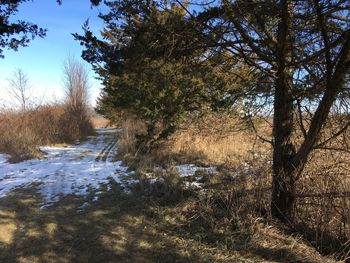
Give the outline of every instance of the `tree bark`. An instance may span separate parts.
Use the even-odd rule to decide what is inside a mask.
[[[273,160],[273,174],[272,189],[271,208],[272,216],[283,221],[291,220],[293,210],[294,202],[296,174],[297,168],[292,165],[292,161],[295,156],[295,148],[291,140],[293,129],[293,100],[290,87],[291,83],[291,75],[285,72],[281,72],[276,82],[276,86],[274,108],[274,120],[273,135],[274,139]]]
[[[293,110],[294,112],[292,86],[293,70],[287,66],[291,60],[292,39],[289,30],[289,9],[288,1],[280,1],[281,18],[278,30],[278,45],[276,54],[277,58],[277,69],[275,85],[274,110],[273,131],[274,144],[273,155],[273,177],[272,186],[271,209],[272,216],[283,221],[291,221],[295,197],[295,167],[293,167],[291,161],[295,155],[295,148],[291,140],[294,126]]]
[[[292,43],[288,29],[288,6],[287,1],[281,1],[281,20],[278,33],[278,41],[279,45],[277,51],[278,63],[275,86],[274,115],[274,120],[273,134],[274,140],[273,163],[273,178],[272,187],[271,210],[272,216],[286,222],[291,221],[293,217],[293,210],[295,198],[295,184],[303,169],[309,155],[317,141],[318,137],[323,126],[326,122],[331,108],[343,87],[350,68],[350,37],[346,40],[342,47],[335,65],[333,74],[327,82],[324,94],[313,117],[305,139],[297,152],[291,138],[293,130],[293,102],[292,85],[293,69],[286,66],[290,58],[290,53],[289,48]]]

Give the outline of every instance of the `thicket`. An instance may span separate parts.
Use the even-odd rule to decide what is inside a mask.
[[[14,75],[14,79],[11,80],[11,89],[12,93],[18,94],[19,110],[3,110],[0,114],[0,152],[5,153],[10,155],[10,161],[15,162],[35,157],[39,157],[43,154],[38,150],[38,146],[62,143],[72,143],[94,133],[94,129],[90,117],[90,109],[88,103],[88,77],[87,72],[83,65],[73,58],[68,58],[64,64],[64,83],[66,94],[64,101],[60,103],[43,105],[34,107],[29,105],[29,98],[27,93],[29,86],[26,75],[21,71]],[[21,81],[26,78],[25,82]]]
[[[292,240],[298,239],[317,248],[319,252],[341,260],[349,257],[350,219],[350,202],[349,198],[350,180],[347,176],[350,159],[348,155],[321,150],[314,152],[298,185],[295,210],[296,216],[294,222],[281,227],[271,216],[270,203],[272,175],[271,164],[271,147],[257,138],[256,133],[245,121],[233,115],[222,114],[212,114],[181,124],[175,132],[157,148],[144,155],[139,152],[135,135],[145,132],[145,126],[140,120],[128,119],[123,122],[121,134],[118,143],[118,153],[120,158],[135,171],[141,181],[141,189],[147,194],[152,193],[160,203],[168,204],[180,202],[183,209],[175,208],[179,220],[184,220],[190,229],[203,225],[204,229],[191,230],[204,236],[210,240],[219,240],[227,245],[227,249],[234,249],[238,242],[242,242],[245,246],[263,245],[272,241],[276,253],[270,253],[267,246],[263,251],[269,259],[274,257],[278,260],[289,258],[276,252],[283,250],[307,254],[311,251],[307,248],[297,252]],[[209,174],[198,172],[193,176],[180,176],[175,166],[180,164],[194,164],[200,167],[217,167],[217,173]],[[254,123],[264,136],[271,134],[271,127],[263,121]],[[188,188],[187,182],[199,181],[203,183],[202,189]],[[259,234],[261,230],[267,230],[265,238]]]
[[[78,121],[76,116],[72,115],[66,105],[61,104],[43,106],[24,112],[19,112],[9,111],[0,113],[0,153],[10,154],[10,162],[16,162],[35,157],[42,157],[42,153],[38,150],[38,146],[49,145],[61,143],[71,143],[83,138],[93,132],[93,128],[90,122],[86,120]]]

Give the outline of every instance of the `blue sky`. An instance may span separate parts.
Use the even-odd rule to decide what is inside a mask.
[[[89,19],[92,30],[96,32],[103,28],[101,20],[97,17],[99,9],[95,7],[91,8],[89,0],[63,0],[63,4],[60,7],[55,0],[34,0],[21,5],[16,18],[35,23],[48,30],[46,38],[37,38],[31,42],[28,47],[20,48],[17,52],[12,50],[4,50],[5,59],[0,59],[0,99],[6,100],[6,88],[8,85],[8,80],[16,69],[20,68],[27,74],[35,97],[45,97],[46,100],[51,100],[55,97],[60,99],[63,95],[62,80],[62,67],[64,59],[68,56],[74,56],[80,59],[82,48],[78,41],[74,40],[71,34],[77,32],[82,34],[82,25],[86,19]],[[90,72],[92,88],[91,89],[91,101],[93,105],[101,87],[98,81],[95,80],[90,65],[81,60],[82,62],[86,64]]]

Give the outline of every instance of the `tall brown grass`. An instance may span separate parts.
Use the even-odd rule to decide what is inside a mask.
[[[94,127],[97,128],[105,128],[110,127],[112,126],[111,121],[110,121],[107,119],[101,116],[95,115],[96,116],[92,116],[91,121]]]
[[[156,167],[170,168],[168,174],[171,174],[173,164],[188,163],[207,166],[219,166],[219,172],[206,178],[205,191],[201,193],[196,207],[199,211],[199,217],[206,221],[215,222],[223,221],[215,217],[214,212],[219,208],[226,210],[225,215],[232,224],[243,224],[250,218],[263,218],[270,223],[271,169],[271,146],[259,140],[251,129],[243,122],[234,118],[211,115],[202,120],[183,123],[177,131],[167,140],[161,143],[148,154],[143,154],[137,149],[135,135],[144,132],[145,128],[141,121],[127,119],[122,126],[122,132],[119,141],[119,155],[134,169],[141,175],[146,172],[151,172]],[[294,220],[289,227],[289,231],[297,231],[306,240],[320,251],[326,254],[331,254],[340,259],[350,258],[350,178],[348,174],[350,167],[350,156],[330,151],[318,150],[313,153],[298,184],[297,201]],[[264,131],[266,138],[271,130],[263,124],[258,123],[259,128]]]
[[[142,154],[140,150],[137,146],[137,136],[146,132],[145,126],[141,121],[133,119],[127,119],[121,124],[122,132],[118,142],[118,152],[129,164],[136,160],[138,167],[149,164],[151,168],[155,165],[166,167],[175,163],[179,164],[184,163],[194,163],[207,166],[210,165],[233,167],[239,166],[245,160],[255,158],[259,155],[265,156],[269,154],[270,150],[269,146],[261,142],[250,128],[249,125],[242,120],[233,118],[229,115],[216,115],[208,115],[200,119],[190,120],[183,123],[178,127],[177,131],[164,141],[160,141],[156,148],[148,154]]]
[[[31,158],[37,156],[41,152],[37,150],[37,146],[60,143],[69,143],[85,137],[93,132],[93,126],[87,116],[82,117],[73,113],[67,109],[67,105],[63,104],[56,104],[43,106],[24,112],[6,111],[0,112],[0,152],[11,155],[10,161],[15,162]]]
[[[304,171],[303,176],[298,184],[298,195],[296,207],[295,223],[300,227],[317,248],[326,253],[333,253],[339,258],[346,258],[350,259],[350,179],[349,175],[350,161],[350,156],[343,153],[318,150],[313,153]]]

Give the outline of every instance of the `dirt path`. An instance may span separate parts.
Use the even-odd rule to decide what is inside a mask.
[[[32,160],[16,164],[7,164],[5,156],[0,157],[0,262],[30,263],[43,262],[152,262],[205,262],[196,247],[189,249],[189,243],[175,233],[171,233],[158,214],[162,209],[139,191],[124,191],[129,183],[136,181],[121,163],[113,160],[116,149],[117,130],[98,130],[96,135],[79,144],[67,147],[43,147],[42,150],[46,152],[46,158],[42,160]],[[131,181],[122,180],[127,177]]]
[[[193,251],[190,259],[186,249],[180,249],[176,243],[179,239],[168,234],[155,222],[154,211],[158,209],[152,202],[136,191],[124,191],[129,182],[122,177],[135,181],[125,167],[121,166],[121,162],[113,161],[116,150],[117,130],[98,130],[96,136],[89,137],[86,141],[69,147],[42,147],[47,156],[42,160],[32,160],[14,164],[6,163],[6,156],[0,156],[0,262],[31,262],[166,262],[203,262],[194,260],[197,256]]]
[[[122,178],[133,178],[118,161],[114,162],[113,157],[115,152],[116,130],[99,130],[97,135],[91,137],[86,141],[70,147],[43,147],[47,154],[45,160],[33,160],[16,164],[7,164],[5,156],[0,156],[0,262],[9,263],[87,263],[112,263],[127,262],[134,263],[211,262],[281,262],[280,259],[289,259],[282,262],[323,262],[316,257],[312,260],[303,259],[304,254],[298,255],[298,249],[292,250],[272,246],[267,248],[254,243],[250,244],[246,234],[239,233],[235,236],[222,230],[205,217],[199,215],[206,212],[207,206],[199,206],[198,199],[188,193],[185,196],[182,189],[169,188],[159,189],[157,195],[151,196],[146,186],[141,183],[130,191],[125,191],[129,182]],[[264,232],[264,238],[275,239],[274,233],[269,230]],[[177,192],[181,197],[166,201],[166,197],[175,196]],[[193,167],[182,167],[186,173],[192,171]],[[194,209],[199,209],[200,213],[194,213]]]

